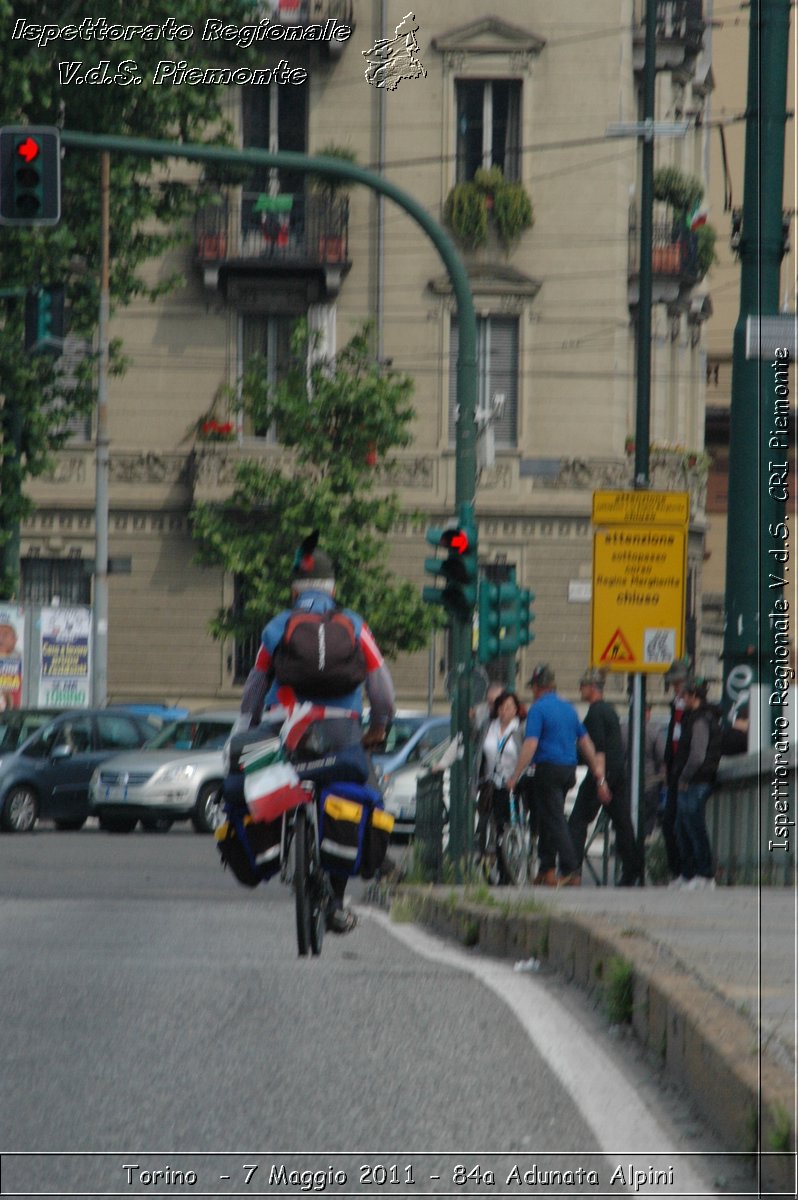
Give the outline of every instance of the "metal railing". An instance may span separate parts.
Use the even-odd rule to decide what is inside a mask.
[[[652,271],[654,275],[670,276],[686,281],[697,281],[700,276],[698,261],[698,239],[696,234],[685,228],[679,228],[674,221],[655,222],[652,231]],[[636,274],[639,270],[640,236],[635,218],[631,219],[629,230],[629,274]]]
[[[722,760],[716,784],[707,803],[706,817],[719,883],[743,885],[763,884],[791,886],[795,879],[795,829],[789,829],[789,849],[771,849],[770,843],[777,839],[774,820],[775,810],[772,767],[763,766],[757,754]],[[796,795],[796,776],[794,761],[783,783],[783,793],[791,797]]]
[[[199,210],[195,220],[195,254],[201,262],[259,261],[274,260],[311,264],[342,263],[348,261],[348,198],[306,192],[271,196],[266,193],[242,192],[238,203],[223,196]]]
[[[706,25],[704,18],[702,0],[656,0],[656,35],[658,40],[683,42],[687,47],[697,53],[703,45],[703,35]],[[638,26],[642,29],[645,25],[645,0],[639,0],[636,9]]]

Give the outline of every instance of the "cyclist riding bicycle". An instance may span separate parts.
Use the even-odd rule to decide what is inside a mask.
[[[370,724],[363,738],[363,748],[370,749],[383,743],[394,715],[395,697],[392,679],[375,639],[362,617],[350,610],[339,610],[335,600],[335,571],[329,555],[317,549],[318,535],[317,530],[302,543],[295,560],[292,581],[292,607],[277,614],[264,628],[258,653],[243,690],[240,714],[233,733],[249,729],[259,724],[264,709],[283,707],[289,711],[298,703],[307,702],[338,707],[360,714],[362,710],[362,696],[360,683],[333,695],[323,678],[325,672],[324,641],[320,643],[319,659],[307,676],[296,679],[297,662],[290,671],[284,654],[287,629],[291,634],[297,625],[291,620],[298,614],[331,614],[340,612],[346,620],[346,628],[354,630],[355,645],[353,653],[362,664],[362,678],[370,704]],[[326,928],[337,933],[348,933],[356,923],[355,915],[343,905],[347,878],[333,875],[330,880],[332,894],[327,913]],[[332,639],[329,640],[329,671],[336,669]],[[338,662],[339,677],[346,676],[346,665]],[[294,682],[286,682],[285,675],[290,675]]]

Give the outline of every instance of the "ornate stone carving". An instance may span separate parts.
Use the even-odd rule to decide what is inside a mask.
[[[626,486],[630,480],[628,468],[625,463],[612,460],[590,460],[574,458],[561,460],[559,475],[550,481],[542,481],[541,486],[560,489],[593,490],[604,487],[620,488]]]
[[[88,455],[79,455],[59,454],[52,467],[43,477],[46,482],[59,484],[68,483],[83,484],[86,480],[87,474],[86,465]]]
[[[435,476],[435,460],[429,456],[412,459],[399,459],[381,469],[379,475],[379,485],[393,487],[421,487],[430,488],[434,486]]]
[[[109,465],[109,478],[112,483],[150,484],[176,483],[188,483],[188,455],[171,455],[149,452],[124,454],[112,454]]]

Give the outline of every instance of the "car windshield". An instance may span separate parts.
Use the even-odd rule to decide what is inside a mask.
[[[233,722],[232,717],[230,721],[189,719],[178,721],[170,724],[148,742],[148,748],[157,749],[174,749],[183,751],[201,749],[208,750],[221,749],[230,735]]]
[[[428,718],[424,715],[410,717],[396,717],[389,732],[384,748],[380,749],[382,754],[392,754],[401,750]]]

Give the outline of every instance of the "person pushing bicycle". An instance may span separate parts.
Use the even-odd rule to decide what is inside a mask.
[[[362,684],[365,688],[370,706],[370,724],[363,738],[364,749],[372,749],[384,742],[395,712],[395,695],[392,677],[375,639],[362,617],[350,610],[340,609],[335,600],[336,585],[334,566],[328,553],[318,549],[318,530],[301,544],[295,559],[291,584],[292,607],[275,615],[263,629],[260,648],[243,689],[239,717],[232,732],[236,733],[258,726],[264,709],[283,707],[289,711],[298,703],[307,702],[346,709],[358,714],[362,712]],[[326,928],[340,935],[351,931],[357,922],[354,913],[344,905],[347,876],[331,876],[332,895],[327,911]]]

